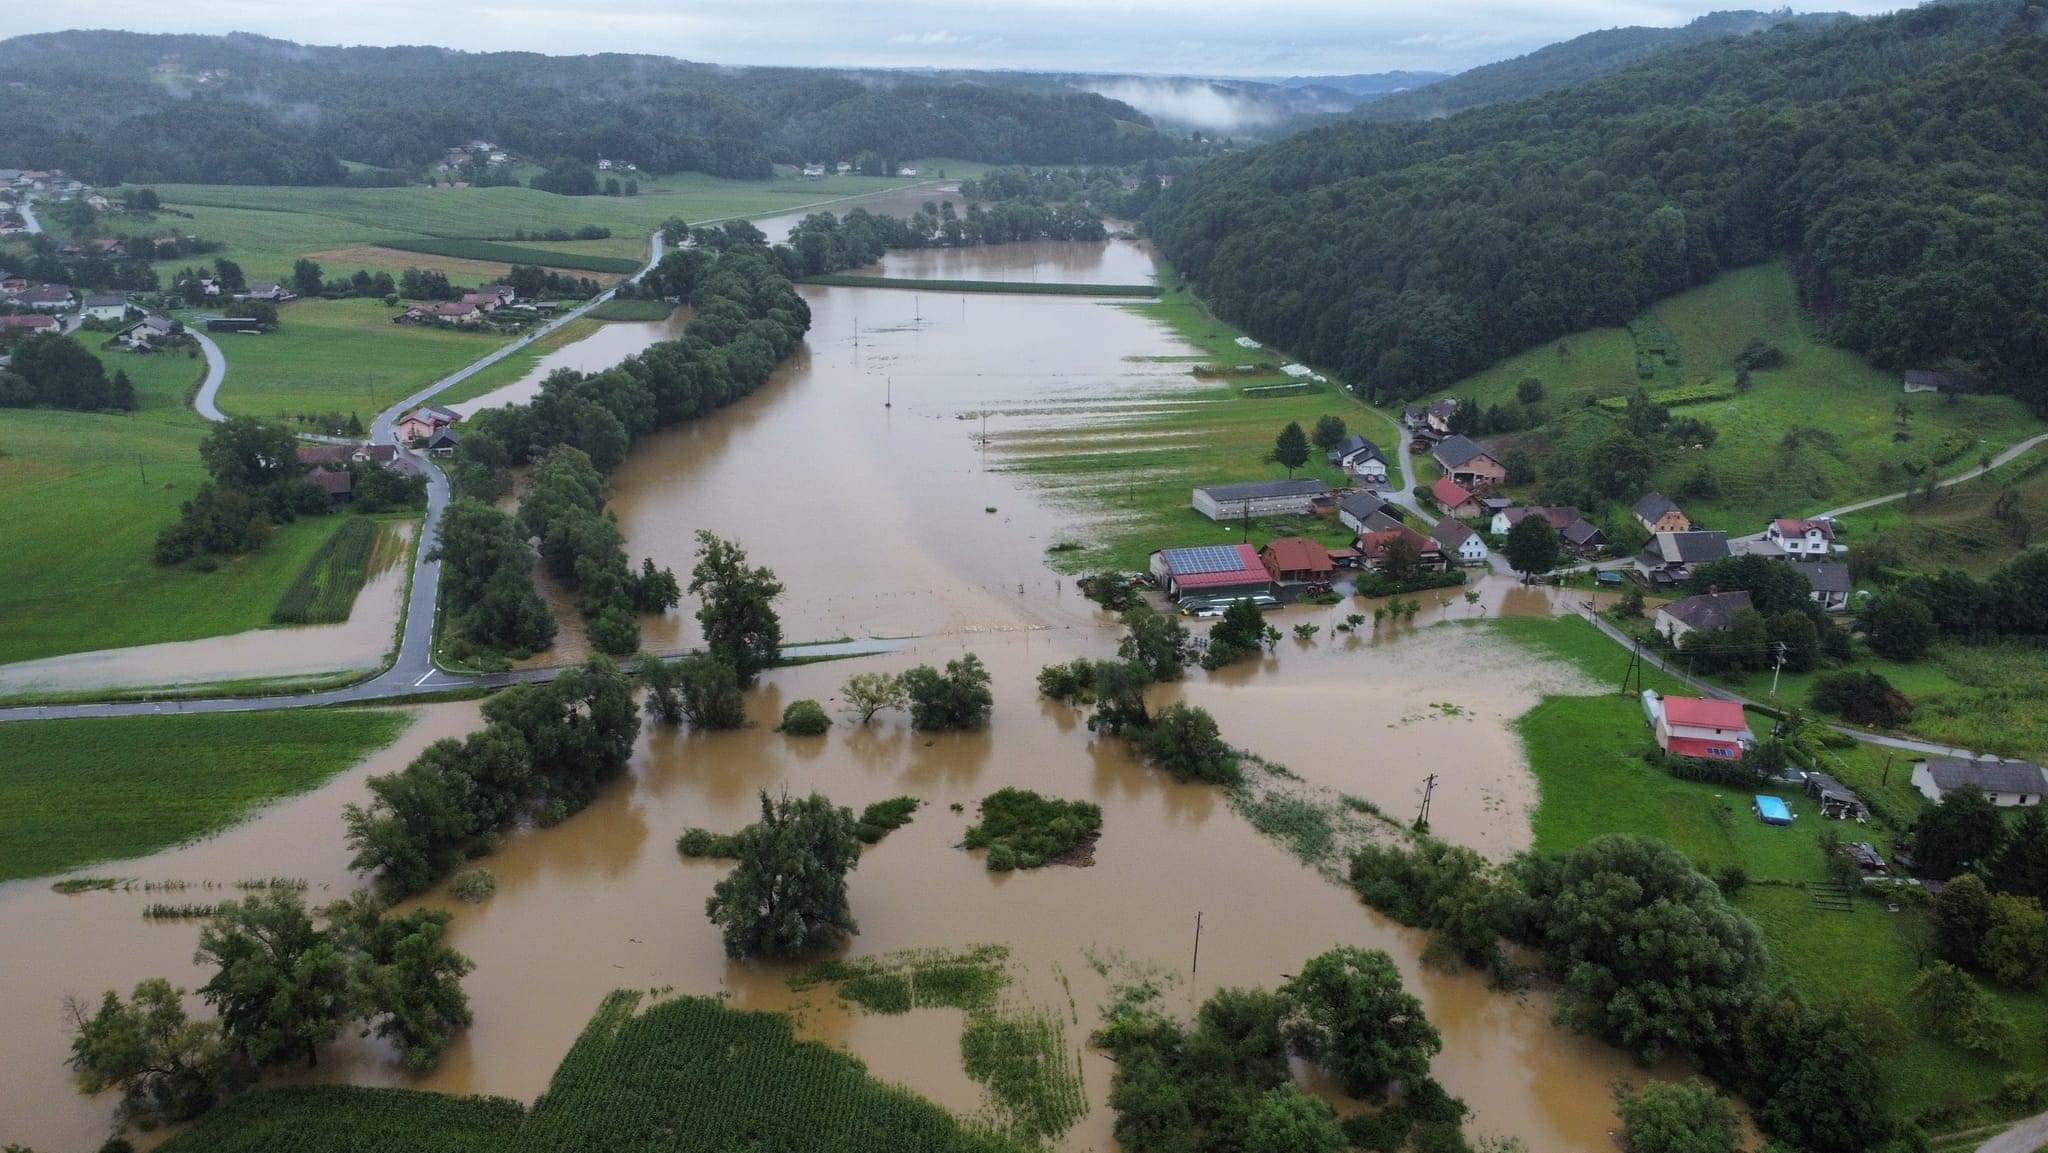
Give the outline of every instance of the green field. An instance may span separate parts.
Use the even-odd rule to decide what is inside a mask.
[[[2033,525],[2025,540],[2035,544],[2044,538],[2039,523],[2048,508],[2048,450],[2038,448],[2015,461],[1978,478],[1843,517],[1838,524],[1853,548],[1881,540],[1897,550],[1901,567],[1930,572],[1955,567],[1983,577],[2021,550],[2021,538],[2015,535],[2012,523],[1993,517],[1993,506],[2008,486],[2018,494],[2022,511]]]
[[[280,326],[275,332],[222,334],[217,338],[229,365],[217,402],[227,414],[289,419],[300,414],[357,413],[366,426],[374,413],[502,345],[508,338],[501,334],[393,324],[395,310],[376,299],[310,300],[291,302],[280,311]]]
[[[89,650],[220,635],[264,626],[284,590],[340,522],[336,517],[305,518],[281,527],[259,553],[224,559],[215,573],[156,567],[150,556],[157,532],[177,519],[180,505],[206,477],[197,452],[205,427],[186,401],[203,374],[203,362],[174,352],[147,356],[101,350],[101,358],[133,379],[141,407],[131,414],[93,414],[43,410],[10,410],[0,415],[0,524],[5,524],[7,545],[0,556],[0,663]]]
[[[275,712],[26,721],[0,725],[0,839],[0,881],[56,873],[92,863],[138,856],[215,832],[238,821],[264,803],[312,788],[394,739],[411,720],[401,711],[287,710]]]
[[[1641,385],[1654,396],[1726,395],[1732,398],[1674,408],[1674,415],[1703,418],[1717,427],[1719,440],[1704,453],[1677,453],[1658,471],[1655,484],[1713,527],[1756,532],[1770,516],[1800,514],[1908,487],[1901,461],[1929,461],[1950,474],[1975,465],[1980,453],[2009,445],[2044,427],[2018,401],[2006,396],[1903,395],[1898,377],[1817,339],[1799,308],[1790,270],[1780,262],[1728,272],[1706,285],[1659,302],[1627,328],[1589,330],[1518,354],[1439,393],[1473,400],[1482,406],[1513,404],[1517,382],[1531,375],[1544,381],[1553,424],[1576,417],[1585,397],[1622,397]],[[1735,393],[1736,357],[1753,337],[1777,345],[1789,359],[1783,367],[1755,372],[1750,393]],[[1719,495],[1690,499],[1679,494],[1704,459],[1719,479]],[[1558,428],[1517,436],[1539,461]],[[1793,429],[1823,430],[1808,443],[1788,449],[1782,442]],[[1655,372],[1648,381],[1637,378],[1639,348]],[[1902,399],[1911,415],[1903,424],[1895,414]]]
[[[586,315],[591,319],[602,321],[623,321],[654,322],[667,319],[674,311],[677,306],[664,300],[635,298],[631,299],[616,298],[599,305]]]
[[[1286,471],[1268,460],[1277,433],[1291,421],[1311,432],[1318,415],[1333,414],[1395,456],[1395,427],[1334,382],[1301,391],[1264,394],[1246,391],[1294,383],[1277,371],[1283,359],[1268,350],[1245,350],[1234,343],[1240,332],[1216,318],[1169,270],[1161,269],[1159,300],[1121,306],[1166,326],[1202,352],[1185,360],[1190,371],[1222,369],[1221,374],[1189,377],[1189,386],[1163,397],[1156,393],[1133,399],[1115,418],[992,437],[1006,468],[1030,478],[1055,499],[1110,514],[1096,536],[1048,558],[1066,572],[1101,567],[1142,570],[1151,551],[1164,547],[1215,543],[1232,535],[1189,508],[1190,490],[1199,485],[1282,478]],[[1284,535],[1307,535],[1333,545],[1348,545],[1352,535],[1334,519],[1289,517],[1254,521],[1254,542]],[[1309,465],[1298,473],[1342,486],[1343,474],[1312,447]],[[1390,459],[1390,484],[1402,484],[1397,461]],[[1242,363],[1256,366],[1241,375],[1232,370]]]
[[[1592,696],[1548,696],[1517,722],[1540,796],[1533,822],[1534,848],[1541,852],[1564,851],[1611,832],[1665,839],[1709,872],[1731,865],[1743,867],[1753,882],[1736,896],[1736,904],[1761,927],[1772,958],[1772,974],[1820,1003],[1864,998],[1910,1019],[1905,994],[1918,969],[1908,935],[1925,913],[1909,905],[1894,914],[1875,898],[1859,898],[1849,913],[1816,909],[1803,884],[1825,876],[1816,840],[1822,822],[1796,789],[1770,788],[1798,814],[1791,827],[1767,827],[1749,811],[1748,795],[1721,786],[1681,781],[1645,763],[1640,756],[1652,739],[1637,698],[1611,693]],[[2009,1074],[2048,1075],[2048,996],[1985,987],[2019,1029],[2015,1061],[2005,1065],[1913,1032],[1903,1052],[1890,1059],[1899,1116],[1967,1105],[1994,1094]],[[1882,752],[1860,745],[1831,759],[1828,770],[1867,797],[1879,817],[1865,826],[1831,825],[1847,840],[1870,840],[1885,848],[1894,832],[1887,822],[1908,822],[1925,801],[1905,782],[1911,766],[1894,762],[1887,777]],[[1595,680],[1619,687],[1627,651],[1576,618],[1508,618],[1481,625],[1511,640],[1573,664]],[[1650,669],[1645,686],[1665,692],[1679,686]],[[1752,712],[1751,729],[1767,734],[1769,719]]]
[[[568,244],[551,249],[530,246],[524,243],[507,243],[482,239],[437,237],[384,239],[380,246],[405,251],[469,260],[511,264],[537,265],[576,270],[617,274],[636,273],[646,262],[631,257],[600,255],[570,250]]]
[[[529,1112],[503,1100],[345,1087],[293,1088],[253,1093],[232,1100],[159,1148],[166,1153],[536,1153],[646,1153],[1002,1153],[1026,1148],[964,1122],[918,1096],[870,1077],[859,1060],[816,1042],[795,1040],[788,1017],[727,1009],[715,998],[687,997],[660,1001],[637,1013],[642,994],[621,992],[607,998]]]

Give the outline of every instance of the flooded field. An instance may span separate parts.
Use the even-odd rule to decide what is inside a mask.
[[[616,321],[605,323],[592,334],[542,356],[528,374],[520,380],[467,401],[449,406],[466,418],[486,408],[526,402],[538,394],[540,383],[550,374],[563,368],[584,372],[600,372],[657,342],[679,339],[688,320],[688,310],[679,309],[663,321]]]
[[[261,629],[196,640],[84,652],[0,666],[0,694],[68,692],[78,690],[208,684],[233,680],[282,679],[380,667],[395,644],[395,633],[402,611],[414,524],[405,522],[386,531],[399,534],[398,547],[384,547],[385,566],[370,575],[355,598],[348,620],[339,624]]]
[[[735,828],[756,818],[759,791],[820,792],[849,807],[907,793],[924,802],[912,823],[866,851],[850,883],[858,955],[992,943],[1011,949],[1012,998],[1063,1017],[1069,1047],[1083,1047],[1113,984],[1144,972],[1168,979],[1167,1007],[1186,1014],[1219,987],[1278,984],[1307,957],[1342,942],[1387,949],[1445,1037],[1436,1075],[1475,1109],[1474,1134],[1516,1134],[1533,1150],[1607,1150],[1614,1118],[1608,1084],[1636,1071],[1620,1054],[1552,1025],[1544,995],[1500,996],[1473,973],[1443,974],[1420,964],[1424,936],[1386,921],[1254,830],[1214,786],[1178,785],[1087,730],[1081,714],[1037,699],[1033,677],[1042,664],[1113,653],[1113,625],[1045,564],[1045,549],[1088,524],[985,458],[981,431],[1077,421],[1188,386],[1184,367],[1146,359],[1187,352],[1171,334],[1121,308],[1084,299],[805,288],[816,321],[804,348],[768,387],[713,418],[645,440],[613,476],[611,501],[632,552],[687,572],[698,528],[733,536],[783,580],[785,633],[793,642],[849,635],[917,636],[904,653],[772,671],[748,699],[753,726],[733,733],[644,732],[627,777],[559,827],[516,833],[488,861],[498,892],[481,906],[453,905],[452,942],[478,963],[465,983],[477,1020],[431,1077],[410,1079],[379,1044],[347,1037],[314,1076],[533,1100],[603,995],[620,986],[729,994],[736,1007],[791,1010],[804,1033],[856,1053],[875,1071],[966,1115],[986,1106],[960,1065],[958,1011],[867,1016],[822,990],[792,993],[789,967],[727,961],[703,905],[724,864],[680,859],[673,842],[686,827]],[[1499,857],[1526,846],[1533,787],[1507,722],[1548,690],[1586,688],[1574,675],[1455,623],[1492,615],[1569,610],[1580,595],[1486,579],[1479,604],[1427,593],[1417,620],[1344,637],[1330,628],[1361,604],[1289,609],[1277,623],[1320,622],[1321,638],[1158,691],[1208,707],[1231,741],[1405,820],[1427,773],[1441,776],[1431,816],[1437,833]],[[56,895],[42,881],[0,886],[0,970],[10,982],[0,1022],[0,1136],[55,1153],[90,1150],[104,1137],[113,1101],[81,1099],[66,1080],[63,1000],[161,974],[192,988],[195,922],[144,923],[145,891]],[[474,726],[475,705],[429,706],[398,744],[363,767],[211,841],[95,873],[193,882],[282,875],[305,877],[317,902],[351,888],[340,811],[364,795],[364,776],[398,768],[429,740]],[[990,665],[998,702],[992,727],[978,734],[912,734],[899,714],[857,729],[843,716],[823,739],[786,739],[770,727],[791,699],[830,700],[851,672],[939,662],[971,649]],[[1105,823],[1093,866],[996,875],[958,844],[981,796],[1009,784],[1099,804]],[[1060,1144],[1063,1150],[1112,1150],[1108,1061],[1090,1051],[1080,1057],[1090,1111]],[[649,649],[693,645],[695,622],[682,611],[644,625]],[[976,249],[951,255],[991,274],[1047,259]],[[1199,971],[1189,971],[1196,914],[1204,918]]]

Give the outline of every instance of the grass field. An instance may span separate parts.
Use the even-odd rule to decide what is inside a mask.
[[[666,301],[655,299],[637,299],[612,299],[600,305],[586,315],[591,319],[602,321],[628,321],[653,322],[667,319],[677,306]]]
[[[2038,449],[1983,477],[1935,490],[1933,494],[1887,504],[1841,518],[1840,526],[1853,548],[1881,539],[1898,550],[1902,567],[1931,572],[1955,567],[1983,577],[2023,548],[2010,523],[1993,517],[1993,506],[2008,486],[2018,494],[2023,513],[2037,525],[2024,539],[2034,545],[2045,538],[2037,524],[2048,509],[2048,451]]]
[[[471,261],[545,266],[572,270],[616,274],[630,274],[639,270],[646,261],[631,257],[606,255],[565,250],[533,247],[523,243],[508,243],[481,239],[434,237],[384,240],[382,247],[413,253],[442,256]]]
[[[293,301],[282,309],[279,329],[269,333],[225,334],[217,338],[230,364],[218,397],[221,410],[231,414],[287,419],[298,414],[357,413],[366,425],[375,412],[498,347],[509,338],[499,334],[393,324],[394,310],[376,299],[308,300]]]
[[[265,802],[312,788],[395,738],[410,720],[399,711],[288,710],[279,712],[29,721],[0,726],[0,821],[0,880],[46,875],[97,862],[139,856],[214,832],[238,821]]]
[[[1893,914],[1873,898],[1860,898],[1849,913],[1817,910],[1802,885],[1825,875],[1816,839],[1822,823],[1796,789],[1771,788],[1799,817],[1791,827],[1767,827],[1748,810],[1748,796],[1720,786],[1681,781],[1649,766],[1639,757],[1651,738],[1637,699],[1617,694],[1547,697],[1517,722],[1540,795],[1532,827],[1537,852],[1561,852],[1608,833],[1631,833],[1665,839],[1707,871],[1740,865],[1754,882],[1736,896],[1737,906],[1759,924],[1770,951],[1773,975],[1820,1003],[1864,998],[1910,1019],[1905,994],[1918,969],[1907,936],[1925,913],[1908,906]],[[1890,1059],[1899,1116],[1964,1107],[1995,1093],[2009,1073],[2038,1077],[2048,1072],[2048,995],[1989,989],[2019,1030],[2014,1062],[2005,1065],[1913,1031],[1903,1052]],[[1627,652],[1578,619],[1509,618],[1482,624],[1510,640],[1567,661],[1598,681],[1619,686]],[[1895,764],[1884,782],[1882,756],[1866,745],[1842,751],[1829,770],[1873,801],[1880,818],[1865,826],[1835,826],[1845,838],[1889,844],[1886,816],[1908,822],[1924,802],[1905,782],[1909,767]],[[1679,687],[1654,669],[1646,672],[1646,686],[1661,691]],[[1751,729],[1768,733],[1768,719],[1752,713]]]
[[[661,1001],[637,1013],[642,994],[621,992],[607,998],[529,1112],[502,1100],[344,1087],[294,1088],[255,1093],[234,1099],[161,1147],[164,1153],[530,1153],[573,1149],[581,1153],[737,1153],[786,1150],[818,1153],[997,1153],[1028,1148],[961,1121],[920,1097],[870,1077],[859,1060],[817,1042],[795,1040],[788,1017],[728,1009],[715,998],[689,997]]]
[[[1482,406],[1513,403],[1517,382],[1531,375],[1544,381],[1553,426],[1587,418],[1580,411],[1584,397],[1622,397],[1641,385],[1655,395],[1727,394],[1730,398],[1674,409],[1675,414],[1706,419],[1718,429],[1718,442],[1704,454],[1677,453],[1657,472],[1656,486],[1676,498],[1704,458],[1719,478],[1718,496],[1680,499],[1695,520],[1744,532],[1757,531],[1770,516],[1812,512],[1856,498],[1908,487],[1902,461],[1930,461],[1949,473],[1973,466],[1981,452],[2004,447],[2043,428],[2018,401],[2002,396],[1903,396],[1899,379],[1815,338],[1799,308],[1790,271],[1780,262],[1728,272],[1705,286],[1660,301],[1628,328],[1591,330],[1518,354],[1445,390],[1440,395],[1472,398]],[[1753,337],[1777,345],[1789,359],[1783,367],[1755,372],[1750,393],[1735,394],[1736,357]],[[1521,438],[1538,458],[1561,429],[1551,427]],[[1797,448],[1782,443],[1793,429],[1822,430]],[[1648,381],[1637,378],[1639,350],[1655,373]],[[1903,399],[1911,415],[1903,424],[1894,413]]]
[[[1161,268],[1159,300],[1120,306],[1163,324],[1202,352],[1185,360],[1189,369],[1221,367],[1227,374],[1193,377],[1185,389],[1133,400],[1117,419],[993,437],[1008,469],[1026,475],[1056,499],[1110,514],[1098,538],[1076,542],[1085,547],[1055,554],[1050,561],[1067,572],[1106,566],[1138,570],[1156,548],[1219,542],[1233,536],[1189,508],[1190,490],[1198,485],[1283,478],[1286,471],[1269,461],[1275,437],[1288,422],[1298,422],[1308,431],[1325,412],[1343,417],[1351,429],[1394,453],[1393,426],[1335,383],[1310,386],[1311,391],[1261,394],[1247,390],[1294,383],[1277,371],[1283,360],[1267,350],[1248,351],[1234,343],[1240,332],[1216,318],[1168,269]],[[1254,521],[1254,541],[1282,535],[1309,535],[1330,544],[1348,544],[1352,535],[1333,519],[1288,517]],[[1342,486],[1343,474],[1312,448],[1309,465],[1298,473]],[[1390,460],[1390,484],[1401,485],[1397,462]],[[1231,370],[1244,363],[1255,367],[1240,375]]]
[[[98,350],[108,367],[129,372],[142,407],[123,415],[34,410],[9,411],[0,421],[0,524],[7,526],[0,567],[0,663],[103,648],[214,636],[263,626],[287,586],[340,522],[337,518],[306,518],[282,527],[258,554],[224,559],[217,572],[159,568],[150,560],[154,539],[205,477],[197,452],[205,427],[185,401],[203,373],[203,362],[177,354],[138,355]]]

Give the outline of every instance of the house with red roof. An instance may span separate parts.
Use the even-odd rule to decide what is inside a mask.
[[[1318,542],[1302,537],[1277,538],[1260,551],[1261,562],[1273,580],[1283,583],[1303,583],[1326,582],[1334,576],[1335,564],[1328,550]]]
[[[1796,518],[1780,518],[1772,521],[1766,531],[1765,538],[1791,556],[1827,556],[1834,551],[1834,530],[1831,522],[1823,520],[1811,520]]]
[[[1742,706],[1739,702],[1709,698],[1670,696],[1654,699],[1654,694],[1646,694],[1646,706],[1651,712],[1658,747],[1670,755],[1691,758],[1732,761],[1742,759],[1755,743],[1755,737],[1748,727]]]
[[[1149,567],[1162,589],[1173,599],[1194,595],[1224,599],[1272,593],[1273,578],[1258,552],[1248,543],[1161,549],[1152,553]]]
[[[1432,485],[1430,490],[1432,498],[1445,515],[1460,518],[1479,515],[1481,508],[1478,497],[1470,490],[1447,476],[1438,478]]]
[[[1357,538],[1356,547],[1361,565],[1374,571],[1383,571],[1398,540],[1413,548],[1420,570],[1436,572],[1447,570],[1449,563],[1442,548],[1434,538],[1425,535],[1406,525],[1399,526],[1364,534]]]

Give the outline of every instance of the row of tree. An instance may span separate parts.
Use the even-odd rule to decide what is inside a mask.
[[[1377,399],[1428,393],[1514,352],[1582,329],[1623,324],[1651,302],[1731,268],[1789,254],[1806,300],[1835,340],[1885,366],[1936,366],[1955,358],[1991,385],[2048,405],[2048,230],[2031,208],[2048,161],[2048,64],[2039,8],[2018,0],[1930,6],[1879,19],[1784,29],[1661,54],[1638,66],[1579,86],[1426,124],[1342,124],[1214,161],[1176,181],[1146,218],[1163,252],[1220,312],[1267,341],[1335,370]]]
[[[119,370],[109,376],[102,361],[72,336],[49,332],[34,334],[12,344],[10,366],[0,369],[0,407],[48,407],[80,411],[131,410],[137,407],[136,392],[125,371]]]
[[[843,219],[826,212],[809,215],[791,229],[786,246],[775,249],[791,276],[812,276],[874,264],[889,250],[958,247],[1031,240],[1102,240],[1106,233],[1099,216],[1083,207],[1004,202],[987,207],[971,203],[964,215],[957,213],[951,200],[925,204],[910,217],[896,217],[854,208]]]
[[[169,236],[158,238],[145,234],[109,234],[100,238],[119,242],[118,252],[86,243],[76,255],[65,255],[53,237],[46,233],[29,237],[27,259],[17,265],[10,259],[12,270],[37,283],[65,284],[77,289],[117,290],[127,292],[156,292],[161,282],[152,262],[193,257],[220,250],[222,244],[194,236]],[[88,235],[84,230],[72,232],[75,237]]]
[[[1221,737],[1214,719],[1203,709],[1179,701],[1154,714],[1148,706],[1147,691],[1152,684],[1179,681],[1195,654],[1195,641],[1177,617],[1164,615],[1139,600],[1120,614],[1125,630],[1115,661],[1078,659],[1068,664],[1045,666],[1037,677],[1042,696],[1069,704],[1091,706],[1088,729],[1128,740],[1147,760],[1178,779],[1223,783],[1235,781],[1239,776],[1238,755]],[[1232,663],[1278,637],[1250,600],[1235,601],[1211,630],[1203,663],[1212,668]]]

